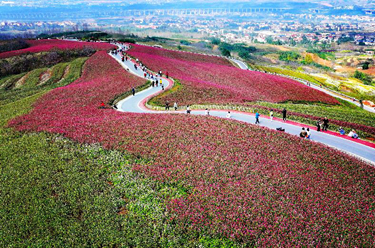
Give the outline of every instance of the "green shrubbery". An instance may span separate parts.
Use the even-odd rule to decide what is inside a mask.
[[[82,69],[85,62],[88,58],[79,58],[69,63],[62,63],[58,64],[51,68],[51,77],[48,81],[43,84],[39,84],[40,76],[48,68],[36,69],[32,71],[26,75],[25,84],[21,85],[16,88],[15,87],[16,82],[22,78],[26,74],[24,73],[18,75],[10,76],[0,79],[0,105],[2,105],[30,96],[39,92],[42,90],[49,90],[58,87],[64,86],[71,83],[77,79],[81,76]],[[62,79],[65,70],[69,65],[68,72]]]
[[[319,56],[321,58],[327,60],[334,60],[335,58],[335,54],[331,52],[324,52],[317,49],[309,49],[311,50],[307,50],[306,52],[315,54]]]
[[[256,48],[251,46],[246,46],[245,44],[239,43],[235,44],[231,44],[223,42],[220,42],[218,43],[219,47],[220,51],[221,51],[223,56],[230,56],[232,52],[238,53],[239,56],[244,59],[248,59],[250,58],[250,54],[255,52],[256,50]],[[217,43],[215,39],[214,41],[213,39],[212,44],[216,44]]]
[[[29,46],[25,41],[21,39],[16,39],[18,40],[1,41],[0,44],[0,53],[9,51],[23,49],[29,47]]]
[[[0,59],[0,77],[17,74],[30,71],[39,68],[49,67],[62,62],[68,62],[80,57],[88,57],[95,53],[94,48],[86,47],[78,50],[57,50],[48,52],[34,53],[28,53],[19,55],[4,59]]]
[[[298,53],[293,51],[288,51],[284,52],[280,52],[279,56],[279,60],[284,61],[298,61],[301,57],[302,56]]]
[[[354,78],[356,78],[360,80],[365,84],[368,85],[372,85],[372,78],[368,75],[362,72],[356,70],[354,74]]]

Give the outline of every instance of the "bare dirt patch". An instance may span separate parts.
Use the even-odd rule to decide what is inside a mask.
[[[70,65],[68,65],[65,69],[63,75],[59,81],[56,83],[58,84],[64,80],[66,78],[70,71]]]
[[[52,70],[50,69],[48,69],[48,70],[42,73],[39,77],[39,84],[38,82],[37,86],[43,85],[51,78],[52,74]]]
[[[25,84],[28,77],[30,73],[30,72],[26,74],[16,82],[15,81],[14,88],[16,89],[21,87]]]

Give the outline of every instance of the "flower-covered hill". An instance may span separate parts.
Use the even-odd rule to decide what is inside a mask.
[[[0,59],[8,58],[11,57],[27,53],[31,53],[46,52],[50,51],[54,49],[61,50],[71,50],[82,49],[86,47],[92,48],[96,50],[109,50],[117,47],[108,43],[96,42],[83,42],[63,40],[50,39],[52,40],[46,39],[48,40],[27,40],[27,42],[30,47],[23,49],[11,51],[0,53]]]
[[[159,71],[168,72],[171,77],[179,79],[183,87],[178,91],[166,96],[161,100],[177,101],[180,105],[213,103],[224,104],[232,103],[237,104],[253,101],[282,102],[288,101],[303,102],[321,102],[329,104],[338,104],[337,100],[326,94],[311,88],[293,80],[273,75],[257,72],[242,70],[229,65],[223,58],[173,51],[157,48],[138,45],[134,45],[132,49],[127,52],[137,58],[144,64],[154,71]]]
[[[227,237],[246,246],[362,246],[367,247],[374,246],[375,169],[347,155],[324,146],[282,133],[248,124],[216,118],[180,115],[121,113],[111,109],[98,109],[100,101],[108,102],[117,95],[136,86],[144,84],[144,80],[126,73],[120,65],[104,52],[98,52],[87,61],[82,78],[68,86],[53,90],[40,99],[29,114],[14,119],[9,125],[21,131],[43,131],[60,133],[78,142],[99,143],[109,149],[116,149],[128,151],[135,156],[150,159],[149,164],[134,166],[133,170],[170,185],[176,183],[183,186],[188,194],[183,197],[167,201],[169,219],[186,230],[187,235],[202,235],[209,234],[219,237]]]

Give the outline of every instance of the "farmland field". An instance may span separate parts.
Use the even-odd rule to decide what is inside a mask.
[[[144,84],[145,80],[130,75],[104,52],[98,52],[87,61],[81,78],[67,86],[55,89],[39,98],[34,104],[30,113],[17,117],[9,122],[9,127],[31,136],[35,133],[60,134],[76,143],[102,147],[107,150],[93,158],[103,159],[105,165],[120,164],[113,183],[125,187],[136,183],[129,177],[125,177],[121,171],[126,163],[131,168],[131,172],[144,177],[148,184],[167,185],[168,187],[155,187],[163,197],[148,208],[164,207],[162,221],[149,215],[159,238],[162,225],[176,236],[162,237],[160,243],[125,243],[119,238],[111,244],[107,239],[100,243],[89,235],[91,242],[103,245],[140,245],[173,246],[190,245],[186,241],[209,245],[230,246],[373,246],[374,214],[374,187],[375,169],[347,155],[319,144],[257,126],[211,117],[176,115],[119,113],[112,109],[99,109],[100,101],[108,103],[117,95]],[[128,226],[111,231],[110,223],[117,211],[107,211],[104,220],[107,234],[116,237],[123,232],[125,237],[135,235],[148,237],[150,229],[141,230],[140,226],[148,224],[136,218]],[[104,157],[115,150],[129,154],[128,162],[122,160],[118,163]],[[141,208],[126,204],[123,210],[124,218],[130,218]],[[87,212],[73,212],[73,216],[80,221],[89,216]],[[72,161],[71,154],[76,154],[73,148],[66,155],[66,161]],[[25,235],[25,239],[31,242],[33,237],[38,240],[37,236]],[[46,224],[42,221],[33,225],[42,228]],[[138,233],[125,232],[133,226]],[[95,231],[94,222],[88,222],[88,226]],[[78,170],[90,170],[90,164]],[[10,182],[10,177],[4,177],[3,181]],[[167,193],[177,187],[174,194]],[[132,183],[121,181],[124,177]],[[144,202],[150,202],[150,198],[145,197]],[[104,205],[111,208],[111,201]],[[209,69],[211,62],[203,68]],[[28,216],[23,211],[21,216]],[[13,170],[7,166],[9,173]]]

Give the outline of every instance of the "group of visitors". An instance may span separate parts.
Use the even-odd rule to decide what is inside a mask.
[[[355,130],[353,129],[349,132],[348,136],[354,139],[359,139],[359,137]]]
[[[354,139],[359,139],[359,137],[355,130],[353,129],[349,132],[348,136]],[[346,132],[345,131],[342,127],[339,127],[339,131],[340,135],[345,135]]]
[[[286,108],[283,108],[282,112],[281,110],[283,121],[286,122],[287,118],[287,112]],[[269,115],[271,121],[273,121],[274,116],[274,112],[273,109],[271,109]],[[259,119],[258,122],[259,124]]]
[[[163,74],[161,70],[156,73],[155,75],[148,70],[137,58],[135,64],[134,62],[134,67],[137,71],[138,67],[144,72],[144,78],[147,78],[151,79],[151,83],[152,87],[157,87],[160,85],[164,91],[164,87],[162,79]],[[318,131],[327,131],[329,126],[329,121],[327,117],[317,120],[316,125]],[[311,139],[311,134],[310,129],[303,127],[300,133],[300,138]],[[128,57],[125,52],[126,49],[121,49],[112,51],[112,54],[116,55],[120,52],[122,61],[128,61]],[[358,135],[354,129],[349,132],[348,136],[354,139],[359,139]],[[285,123],[287,119],[287,111],[285,107],[281,112],[283,120]],[[258,111],[256,111],[255,116],[255,124],[260,124],[260,115]],[[273,121],[274,115],[274,111],[275,110],[271,109],[269,115],[271,121]],[[170,110],[170,104],[168,99],[165,104],[165,110]],[[186,110],[186,114],[191,114],[191,110],[190,105],[187,105]],[[342,135],[346,134],[344,129],[341,126],[338,131]],[[210,115],[210,111],[207,107],[205,110],[205,115],[208,116]],[[176,112],[178,108],[177,102],[174,102],[173,107]],[[226,115],[226,118],[231,118],[232,116],[229,110]],[[105,108],[105,103],[101,101],[100,108]],[[133,86],[132,91],[132,95],[135,96],[135,89]],[[165,74],[166,78],[169,78],[169,75],[167,71]],[[312,86],[308,81],[307,86]],[[355,99],[352,100],[355,101]]]
[[[311,138],[311,133],[309,128],[305,129],[303,126],[302,129],[300,133],[300,137],[302,138],[309,139]]]
[[[168,100],[165,102],[165,110],[170,110],[170,104]],[[178,108],[178,106],[177,102],[174,102],[173,107],[176,112]]]
[[[160,85],[162,89],[163,90],[164,90],[164,86],[162,78],[159,79],[157,76],[151,81],[151,86],[154,87],[158,87]]]
[[[327,117],[323,118],[325,119],[319,119],[316,124],[317,130],[318,131],[327,131],[328,127],[329,127],[328,122],[329,124],[329,121]]]

